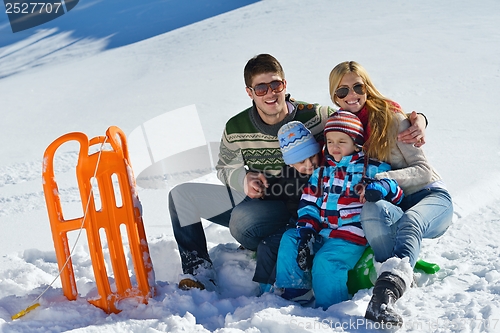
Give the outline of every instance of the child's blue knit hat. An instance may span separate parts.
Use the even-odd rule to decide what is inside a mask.
[[[281,127],[278,132],[278,136],[280,147],[283,157],[285,163],[289,165],[304,161],[306,159],[320,152],[320,147],[310,131],[300,121],[291,121]]]

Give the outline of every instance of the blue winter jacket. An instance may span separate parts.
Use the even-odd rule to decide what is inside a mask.
[[[352,155],[343,157],[338,163],[329,155],[325,156],[325,166],[317,169],[313,173],[303,191],[299,205],[297,227],[307,227],[312,228],[324,237],[341,238],[362,245],[368,244],[360,223],[360,215],[363,204],[359,201],[360,197],[355,191],[355,187],[362,179],[366,156],[361,152]],[[390,165],[384,162],[369,158],[366,168],[366,176],[372,178],[378,173],[390,170]],[[402,191],[398,186],[398,191],[402,196]]]

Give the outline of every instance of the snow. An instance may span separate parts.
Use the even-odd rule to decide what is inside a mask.
[[[6,15],[0,15],[0,106],[2,113],[0,144],[0,331],[5,332],[316,332],[376,332],[375,325],[362,319],[371,291],[361,290],[352,299],[325,310],[304,308],[269,293],[257,298],[257,287],[251,280],[255,263],[252,251],[241,251],[227,229],[205,222],[207,237],[221,285],[220,294],[200,290],[182,291],[175,286],[182,270],[167,211],[168,188],[137,187],[156,278],[157,295],[145,305],[125,301],[122,313],[109,315],[88,303],[85,297],[96,290],[84,232],[72,256],[80,299],[68,302],[62,291],[42,187],[42,156],[48,145],[61,135],[75,131],[85,133],[89,138],[104,134],[109,125],[119,126],[128,136],[150,120],[177,109],[195,105],[206,142],[218,142],[226,120],[250,105],[243,83],[243,68],[247,60],[260,52],[276,55],[285,69],[289,93],[301,100],[331,105],[328,93],[328,73],[340,61],[356,60],[366,68],[381,91],[408,110],[424,112],[430,122],[427,132],[426,155],[443,177],[454,199],[455,222],[445,235],[436,240],[424,240],[421,257],[442,267],[435,275],[416,274],[418,287],[410,289],[396,305],[406,322],[400,332],[500,332],[500,231],[496,224],[500,221],[500,145],[498,104],[500,33],[500,2],[495,0],[473,1],[376,1],[284,0],[242,1],[213,17],[190,14],[184,6],[175,13],[173,2],[145,0],[140,4],[127,0],[81,0],[73,10],[52,22],[12,35]],[[55,157],[57,179],[67,215],[82,215],[77,183],[72,172],[78,158],[78,146],[67,144]],[[39,307],[15,321],[10,317],[31,305],[40,294]],[[213,173],[203,175],[198,181],[217,183]],[[170,143],[178,149],[184,143],[180,140]],[[76,243],[76,232],[71,233],[70,241]],[[174,122],[165,131],[177,128]]]
[[[409,262],[408,256],[402,259],[395,257],[389,259],[382,263],[374,262],[375,270],[376,268],[377,275],[381,275],[384,272],[390,272],[400,277],[404,280],[405,286],[411,285],[413,276],[413,271],[412,267]]]

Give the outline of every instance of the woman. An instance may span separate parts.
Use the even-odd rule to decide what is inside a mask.
[[[377,173],[376,179],[388,178],[396,180],[406,194],[399,207],[387,201],[366,202],[361,213],[361,222],[366,237],[374,252],[376,261],[381,264],[371,299],[365,314],[367,319],[398,326],[402,326],[402,317],[394,311],[392,306],[410,285],[413,278],[413,267],[418,259],[422,238],[437,238],[444,233],[452,222],[453,208],[451,198],[440,176],[428,162],[422,149],[415,145],[396,140],[397,133],[406,129],[411,125],[399,105],[383,96],[374,85],[365,69],[354,61],[339,63],[331,72],[329,79],[331,100],[342,109],[355,113],[361,120],[365,128],[367,139],[364,146],[364,151],[369,157],[388,162],[392,167],[391,171]]]

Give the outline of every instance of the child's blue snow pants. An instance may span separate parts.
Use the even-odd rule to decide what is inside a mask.
[[[276,271],[276,287],[281,288],[313,289],[315,296],[317,307],[321,307],[326,310],[329,306],[349,299],[347,285],[348,271],[354,267],[366,248],[366,246],[356,244],[342,239],[326,237],[319,235],[314,245],[314,251],[315,255],[311,272],[305,272],[301,270],[296,262],[299,240],[296,229],[290,229],[284,233],[279,247]]]

